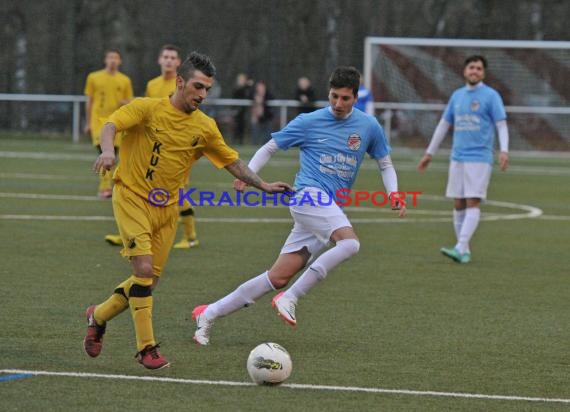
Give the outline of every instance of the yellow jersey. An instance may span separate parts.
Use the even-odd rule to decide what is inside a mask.
[[[226,144],[214,120],[199,110],[188,114],[175,108],[167,97],[158,99],[152,98],[138,98],[114,112],[107,120],[116,126],[117,132],[123,131],[121,151],[121,161],[114,174],[115,181],[123,184],[136,194],[147,200],[152,189],[162,189],[168,193],[169,199],[164,206],[179,202],[179,189],[183,189],[185,181],[192,166],[203,155],[218,168],[225,167],[239,158],[238,153]]]
[[[146,87],[145,93],[145,97],[159,98],[163,97],[167,97],[174,93],[176,86],[176,77],[165,81],[164,77],[161,75],[148,81]]]
[[[122,73],[118,72],[112,75],[102,69],[89,74],[87,78],[84,94],[93,98],[90,122],[91,132],[97,139],[106,118],[119,108],[121,100],[133,99],[133,90],[131,81],[129,77]]]

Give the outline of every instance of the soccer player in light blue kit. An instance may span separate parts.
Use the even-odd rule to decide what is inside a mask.
[[[457,242],[454,248],[441,248],[441,253],[459,263],[468,263],[472,260],[469,243],[478,225],[480,218],[480,203],[486,197],[492,169],[495,128],[498,132],[500,152],[499,157],[500,170],[505,171],[509,165],[508,146],[509,140],[505,109],[499,93],[492,88],[483,83],[487,62],[483,56],[476,55],[466,58],[463,74],[467,84],[453,93],[428,147],[418,166],[418,172],[424,172],[452,124],[454,129],[453,140],[446,196],[454,199],[453,220]]]
[[[353,108],[356,101],[359,85],[360,74],[354,67],[339,67],[331,74],[329,97],[330,106],[307,114],[300,114],[283,129],[272,134],[272,139],[258,150],[248,165],[257,173],[279,149],[285,150],[294,147],[300,148],[300,168],[295,181],[296,194],[290,201],[290,211],[294,221],[294,225],[276,261],[270,269],[247,281],[223,298],[209,305],[200,305],[193,310],[192,315],[198,325],[193,338],[200,345],[208,345],[211,326],[215,319],[250,305],[267,293],[285,287],[297,273],[311,263],[289,289],[276,295],[272,301],[272,305],[287,323],[293,326],[297,323],[295,311],[297,300],[303,296],[335,267],[358,252],[360,243],[347,217],[335,202],[338,189],[350,189],[355,180],[362,161],[367,153],[378,163],[386,191],[390,193],[398,191],[397,178],[390,156],[391,149],[379,124],[375,118]],[[400,218],[406,215],[405,205],[396,205]],[[245,183],[236,180],[234,187],[242,192],[245,188]],[[330,242],[335,245],[319,255]]]

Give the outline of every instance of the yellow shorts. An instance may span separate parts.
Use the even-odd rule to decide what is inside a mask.
[[[92,145],[96,146],[100,145],[100,136],[103,125],[99,122],[91,121],[90,127],[91,131],[90,130],[91,135]]]
[[[115,217],[124,246],[120,254],[129,258],[134,256],[153,255],[153,275],[160,276],[165,265],[175,238],[178,218],[178,208],[176,203],[166,207],[154,206],[145,199],[136,194],[121,183],[116,183],[113,189],[112,203]]]
[[[186,200],[183,204],[178,207],[179,211],[182,212],[191,209],[193,210],[195,208],[187,201]],[[191,170],[190,169],[186,178],[186,182],[184,188],[185,191],[188,191],[192,186],[190,180],[190,174]]]

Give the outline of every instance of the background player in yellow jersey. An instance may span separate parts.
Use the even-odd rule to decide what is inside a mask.
[[[181,62],[179,49],[173,45],[167,44],[162,47],[159,53],[158,63],[161,69],[161,75],[154,78],[148,82],[146,87],[145,96],[154,98],[170,96],[175,90],[176,86],[176,71]],[[183,235],[179,242],[174,244],[174,248],[179,249],[186,249],[198,246],[199,242],[196,231],[194,218],[195,212],[194,208],[190,204],[185,204],[179,209],[180,218],[183,228]],[[189,177],[186,186],[186,190],[189,189]]]
[[[87,77],[84,93],[88,98],[86,105],[86,124],[84,132],[91,136],[93,145],[101,152],[100,139],[101,132],[105,119],[121,106],[127,103],[133,96],[133,90],[131,81],[129,77],[119,71],[122,61],[120,52],[116,49],[109,49],[105,51],[104,63],[105,68],[91,73]],[[111,197],[112,180],[109,173],[100,177],[100,181],[98,193],[99,197],[103,198],[107,198]],[[119,147],[119,142],[116,142],[116,146]]]
[[[89,356],[96,357],[101,353],[106,323],[130,307],[136,335],[138,361],[147,369],[161,369],[170,363],[159,353],[152,327],[153,290],[162,272],[175,237],[178,211],[179,190],[183,185],[194,162],[204,156],[218,168],[222,167],[239,179],[268,193],[292,190],[288,184],[280,182],[267,183],[251,170],[225,142],[213,119],[198,109],[214,83],[215,68],[207,56],[193,52],[178,70],[175,94],[161,99],[139,98],[122,107],[110,116],[101,133],[101,154],[93,165],[96,172],[111,170],[116,160],[113,144],[116,133],[124,131],[121,153],[122,159],[114,175],[115,183],[112,200],[115,216],[124,245],[122,255],[130,259],[133,274],[117,286],[111,296],[104,303],[87,307],[86,313],[88,325],[83,347]]]
[[[160,75],[148,81],[145,90],[145,96],[155,98],[167,97],[174,93],[176,85],[177,70],[181,63],[179,48],[171,44],[167,44],[162,47],[159,52],[158,61],[161,71]]]

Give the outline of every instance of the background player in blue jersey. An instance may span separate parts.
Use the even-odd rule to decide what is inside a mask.
[[[390,193],[398,191],[396,174],[390,156],[391,149],[379,124],[375,118],[353,108],[357,98],[360,79],[360,74],[354,67],[339,67],[330,75],[329,107],[298,116],[279,132],[272,133],[272,139],[258,150],[248,165],[252,170],[259,171],[279,149],[286,150],[292,147],[300,148],[300,168],[294,184],[296,193],[291,200],[290,212],[294,220],[294,225],[276,261],[270,269],[247,281],[223,298],[209,305],[200,305],[193,310],[192,315],[198,325],[193,340],[202,345],[208,345],[210,329],[215,319],[252,304],[259,298],[269,292],[285,287],[293,277],[310,263],[302,274],[287,291],[278,294],[271,300],[279,315],[290,325],[296,325],[295,307],[298,299],[303,296],[335,267],[358,252],[360,244],[348,218],[334,201],[338,190],[352,188],[362,161],[367,153],[378,163],[386,191]],[[405,206],[397,206],[399,216],[404,217],[406,212]],[[245,190],[244,182],[235,181],[236,190]],[[319,255],[330,241],[334,246]]]
[[[418,171],[424,172],[452,124],[453,126],[453,140],[446,196],[454,199],[453,222],[458,243],[452,248],[441,248],[442,254],[460,263],[467,263],[471,261],[469,242],[475,231],[480,219],[480,203],[486,196],[492,168],[495,127],[498,132],[500,151],[499,160],[500,170],[505,171],[509,165],[508,144],[509,140],[505,109],[499,93],[492,88],[483,83],[487,62],[483,56],[474,55],[466,59],[463,73],[467,84],[453,93],[428,147],[418,166]]]
[[[361,77],[360,82],[360,86],[359,86],[357,99],[354,106],[355,108],[360,110],[371,115],[375,115],[374,102],[374,98],[372,92],[367,88],[365,86],[363,82],[363,77]]]

